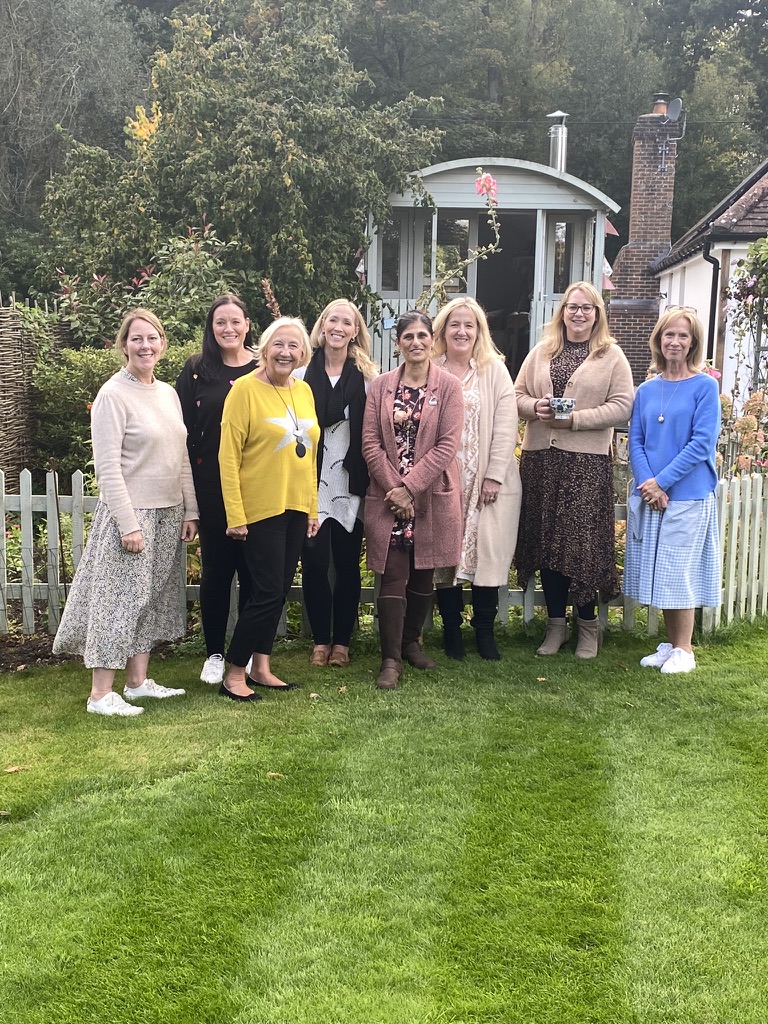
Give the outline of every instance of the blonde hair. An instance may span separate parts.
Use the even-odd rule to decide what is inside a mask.
[[[295,332],[302,345],[302,359],[301,366],[307,365],[311,356],[311,351],[308,333],[302,320],[298,318],[280,317],[270,323],[260,336],[256,349],[256,357],[259,367],[263,366],[265,353],[269,343],[277,332],[284,328],[288,328]]]
[[[310,342],[313,349],[325,347],[325,338],[323,331],[324,322],[332,309],[338,306],[344,306],[352,315],[357,327],[357,335],[349,342],[348,353],[353,360],[356,367],[367,382],[372,380],[379,374],[379,369],[370,356],[371,348],[371,339],[366,323],[359,309],[351,301],[344,298],[339,298],[328,303],[319,316],[312,330],[310,337]]]
[[[563,350],[566,338],[564,318],[565,306],[569,302],[574,291],[581,290],[595,307],[595,321],[589,341],[589,353],[601,356],[610,345],[617,344],[616,339],[610,334],[605,307],[601,293],[588,281],[579,281],[568,286],[551,320],[545,325],[539,342],[550,360],[558,356]]]
[[[126,365],[128,361],[126,350],[126,345],[133,321],[137,319],[142,319],[149,323],[157,332],[161,341],[161,358],[167,350],[167,339],[162,324],[155,314],[145,308],[139,307],[132,310],[126,314],[121,324],[115,339],[115,351],[121,353]]]
[[[439,356],[445,354],[447,350],[445,331],[448,322],[453,313],[459,308],[466,307],[472,314],[475,320],[476,328],[476,339],[473,347],[472,356],[475,360],[477,367],[481,368],[494,360],[504,361],[505,357],[496,346],[492,339],[485,312],[480,304],[474,298],[468,297],[457,297],[440,309],[433,321],[434,333],[433,356]]]
[[[659,319],[653,329],[649,341],[649,345],[652,355],[651,369],[658,373],[663,373],[667,366],[667,361],[662,352],[661,345],[661,339],[663,334],[673,322],[681,318],[687,320],[692,340],[686,359],[687,366],[691,371],[700,372],[704,364],[704,331],[701,323],[693,310],[685,307],[674,307],[665,311]]]

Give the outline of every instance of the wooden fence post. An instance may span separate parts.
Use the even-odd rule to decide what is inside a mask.
[[[29,470],[25,469],[21,471],[19,479],[20,495],[21,555],[21,574],[22,626],[24,633],[29,634],[35,632],[34,597],[34,538],[32,508],[32,478]]]

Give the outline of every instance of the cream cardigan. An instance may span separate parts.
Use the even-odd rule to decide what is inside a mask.
[[[169,384],[156,380],[150,385],[143,384],[118,372],[102,386],[93,404],[91,417],[95,472],[100,490],[100,497],[117,523],[121,536],[140,530],[135,508],[164,508],[184,504],[184,520],[197,520],[199,515],[186,444],[187,435],[177,394]]]
[[[609,454],[611,446],[614,427],[626,423],[631,415],[634,395],[632,372],[626,357],[618,344],[612,344],[600,354],[591,353],[570,377],[563,396],[576,399],[570,429],[555,429],[550,422],[537,419],[534,409],[537,400],[553,392],[549,360],[539,343],[531,350],[523,363],[515,383],[519,415],[527,421],[523,445],[525,451],[541,450],[551,447],[561,450],[594,454]]]
[[[509,571],[517,541],[522,491],[515,448],[518,438],[518,412],[514,384],[504,362],[495,358],[478,370],[478,379],[480,400],[478,477],[480,484],[487,478],[498,481],[500,488],[497,500],[480,508],[477,527],[477,563],[474,581],[475,586],[494,587],[508,584]],[[445,355],[434,360],[438,365],[445,366]]]

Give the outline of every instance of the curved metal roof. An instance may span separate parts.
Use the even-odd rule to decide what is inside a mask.
[[[415,172],[427,183],[428,179],[449,171],[467,169],[475,178],[477,166],[481,166],[484,172],[493,173],[493,168],[503,168],[511,170],[529,171],[563,185],[569,186],[591,198],[596,206],[604,207],[614,213],[618,212],[621,208],[614,200],[584,180],[550,166],[518,159],[485,156],[444,162],[423,168]],[[506,208],[504,203],[500,203],[500,208]]]

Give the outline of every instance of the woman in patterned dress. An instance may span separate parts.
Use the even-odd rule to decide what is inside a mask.
[[[657,375],[639,386],[629,432],[629,454],[635,485],[629,503],[624,589],[627,596],[663,609],[667,638],[653,653],[640,660],[643,667],[658,667],[663,674],[690,672],[697,666],[691,645],[696,607],[718,607],[721,599],[719,540],[715,491],[718,483],[714,457],[721,424],[721,409],[717,382],[702,370],[704,352],[702,327],[693,310],[677,307],[666,311],[654,328],[649,342]]]
[[[355,305],[346,299],[337,299],[327,305],[316,322],[310,338],[314,351],[309,365],[295,372],[295,376],[304,379],[312,389],[321,435],[317,454],[318,476],[318,534],[305,540],[301,558],[304,603],[315,642],[309,664],[345,667],[349,664],[350,639],[357,618],[361,589],[360,559],[363,533],[362,503],[368,484],[368,471],[362,452],[362,426],[368,385],[378,373],[370,355],[370,337],[361,313]],[[328,579],[332,557],[335,577],[333,587]]]
[[[85,550],[77,570],[54,643],[54,652],[80,654],[92,672],[92,689],[86,705],[88,712],[110,716],[139,715],[144,709],[127,702],[143,698],[165,698],[184,694],[185,690],[163,687],[146,677],[151,649],[158,641],[176,639],[185,631],[184,613],[178,599],[182,584],[180,552],[182,541],[192,541],[197,533],[198,512],[186,444],[186,432],[178,398],[172,386],[156,380],[152,371],[168,346],[160,320],[141,307],[125,316],[114,346],[125,358],[125,366],[101,388],[92,406],[92,436],[95,472],[101,490]],[[124,668],[127,675],[122,697],[113,690],[115,671]]]
[[[461,481],[464,528],[461,556],[458,566],[436,571],[437,601],[444,627],[444,647],[449,657],[460,660],[465,656],[461,628],[463,605],[462,580],[471,582],[473,618],[478,651],[485,660],[498,660],[500,656],[494,640],[493,626],[498,608],[498,586],[508,584],[509,571],[516,544],[521,498],[521,485],[515,449],[518,435],[518,412],[514,386],[501,354],[493,343],[484,310],[473,298],[458,297],[442,308],[435,318],[434,361],[461,381],[464,399],[464,424],[458,458]]]
[[[245,564],[244,546],[226,536],[226,515],[222,493],[218,458],[221,420],[225,400],[235,380],[255,369],[255,353],[252,347],[251,326],[245,306],[237,296],[225,293],[214,301],[206,317],[201,352],[190,357],[175,383],[188,433],[188,448],[200,513],[199,535],[201,564],[200,600],[202,625],[206,648],[206,658],[200,674],[201,681],[216,686],[224,679],[224,652],[232,579],[237,575],[239,586],[239,611],[243,610],[250,594],[250,578]]]
[[[431,605],[434,568],[458,564],[462,536],[461,491],[456,457],[463,423],[463,396],[460,382],[430,361],[434,333],[428,315],[416,311],[403,314],[396,324],[396,338],[404,364],[372,381],[365,412],[362,447],[371,478],[365,502],[365,530],[368,567],[383,575],[377,604],[382,661],[377,688],[396,689],[402,674],[402,658],[421,670],[438,667],[424,652],[418,641]]]
[[[577,658],[595,658],[600,641],[596,610],[597,590],[609,598],[619,593],[618,572],[615,561],[614,509],[611,449],[613,428],[628,421],[632,408],[633,386],[631,367],[619,346],[609,332],[603,298],[591,283],[582,281],[569,286],[540,340],[525,359],[515,383],[520,416],[527,421],[520,467],[523,497],[515,564],[520,584],[524,589],[536,570],[540,571],[548,615],[547,633],[537,652],[541,655],[555,655],[568,640],[566,609],[570,592],[578,611]],[[549,400],[555,396],[575,399],[573,411],[565,418],[556,418]]]

